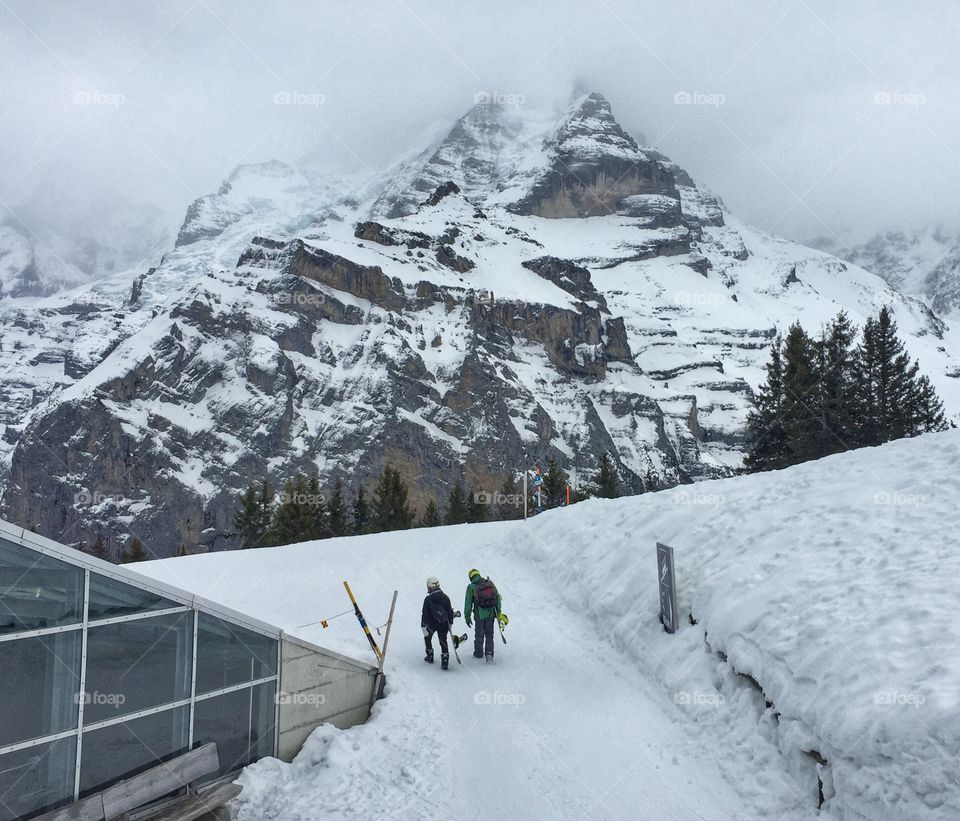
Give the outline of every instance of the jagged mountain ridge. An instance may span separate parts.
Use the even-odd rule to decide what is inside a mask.
[[[351,487],[371,480],[388,460],[401,468],[416,501],[445,496],[461,476],[477,489],[495,490],[509,473],[553,455],[581,480],[605,449],[613,453],[624,488],[638,492],[649,479],[661,486],[727,474],[739,464],[747,403],[775,332],[801,315],[812,328],[845,307],[856,322],[888,302],[953,412],[959,408],[950,330],[920,304],[897,295],[871,274],[831,257],[744,227],[661,153],[641,148],[621,131],[603,97],[589,94],[552,126],[484,106],[462,117],[444,141],[360,203],[299,184],[276,186],[296,176],[274,166],[243,172],[249,191],[237,208],[237,180],[189,212],[177,247],[126,296],[110,352],[66,387],[53,388],[14,431],[4,506],[7,517],[89,544],[100,532],[115,545],[134,535],[162,556],[185,547],[230,547],[236,495],[252,477],[278,480],[295,470],[317,470],[325,484],[340,476]]]

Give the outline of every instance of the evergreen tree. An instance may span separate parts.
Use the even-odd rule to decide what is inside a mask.
[[[307,483],[307,496],[306,503],[309,510],[309,533],[308,538],[317,539],[330,538],[329,520],[324,498],[320,491],[319,476],[312,474]]]
[[[845,312],[840,312],[825,330],[817,344],[817,372],[818,378],[816,402],[819,418],[820,433],[815,452],[816,457],[846,450],[855,445],[855,439],[854,370],[853,344],[855,339],[855,329]]]
[[[548,469],[544,476],[543,486],[544,504],[545,507],[558,507],[563,502],[567,480],[566,474],[552,457],[548,457]]]
[[[748,413],[746,435],[747,445],[746,468],[752,472],[780,468],[789,463],[789,447],[783,425],[784,393],[783,380],[782,339],[778,336],[772,345],[770,360],[766,366],[767,379],[754,396],[753,406]]]
[[[241,545],[244,549],[258,546],[261,542],[264,531],[260,530],[262,521],[261,502],[253,483],[249,483],[241,502],[241,505],[234,518],[234,528],[236,533],[241,539]]]
[[[128,547],[122,552],[121,563],[134,563],[147,560],[148,557],[139,538],[134,537]]]
[[[816,367],[816,352],[812,341],[799,323],[794,323],[789,329],[784,341],[783,358],[783,405],[782,422],[789,450],[789,463],[794,464],[815,457],[819,449],[820,429],[817,401],[818,374]]]
[[[467,492],[467,496],[468,522],[475,523],[486,521],[490,514],[490,500],[484,501],[484,494],[480,494],[469,488]]]
[[[435,527],[441,524],[440,516],[436,500],[432,499],[428,501],[420,522],[420,527]]]
[[[112,561],[109,550],[101,534],[98,535],[89,552],[93,556],[102,560],[108,561]]]
[[[512,474],[507,476],[502,485],[496,501],[496,505],[493,512],[496,519],[501,520],[514,520],[522,517],[522,508],[523,502],[522,493],[518,488],[516,477]]]
[[[354,535],[360,535],[369,532],[369,520],[370,514],[369,505],[367,501],[364,487],[361,485],[358,491],[357,496],[352,506],[353,514],[353,531]]]
[[[408,502],[408,490],[397,469],[387,464],[374,490],[371,511],[371,524],[374,532],[390,531],[411,528],[416,514]]]
[[[336,537],[347,535],[348,531],[347,516],[347,511],[343,496],[343,484],[341,479],[337,477],[331,497],[327,505],[328,527],[330,535]]]
[[[448,507],[445,516],[445,524],[450,525],[467,523],[469,521],[470,509],[462,484],[458,481],[450,493]]]
[[[310,481],[304,474],[287,479],[274,515],[269,540],[270,545],[282,545],[291,544],[315,538],[317,515],[315,507],[310,498]]]
[[[272,529],[273,521],[275,510],[275,496],[274,491],[268,480],[264,479],[261,486],[259,497],[259,516],[257,526],[257,530],[259,534],[258,541],[259,544],[266,544]]]
[[[617,489],[617,478],[615,468],[609,453],[605,450],[600,457],[598,470],[595,479],[593,483],[596,489],[596,495],[601,498],[616,498],[618,494]]]

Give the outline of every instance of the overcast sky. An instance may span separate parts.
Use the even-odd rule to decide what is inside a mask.
[[[734,213],[760,226],[798,239],[938,221],[960,226],[960,5],[954,0],[685,2],[488,0],[482,3],[423,0],[365,0],[361,3],[297,0],[100,0],[89,2],[0,0],[0,206],[22,210],[41,202],[48,219],[95,215],[104,197],[155,204],[176,224],[190,200],[213,190],[236,164],[276,158],[294,162],[308,153],[336,172],[378,171],[466,110],[479,90],[518,95],[531,107],[552,104],[576,87],[604,92],[625,128],[643,135],[719,195]],[[297,104],[276,104],[276,94],[290,94]]]

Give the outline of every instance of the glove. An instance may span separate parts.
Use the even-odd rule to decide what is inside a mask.
[[[454,612],[454,618],[456,618],[461,617],[461,613],[459,610]]]
[[[506,627],[509,622],[508,616],[504,613],[499,613],[497,617],[501,627]]]
[[[470,614],[467,614],[465,617],[466,625],[469,627],[473,626],[472,625],[472,619]]]
[[[430,632],[428,628],[424,626],[423,628],[422,626],[422,631],[425,638],[430,636]]]

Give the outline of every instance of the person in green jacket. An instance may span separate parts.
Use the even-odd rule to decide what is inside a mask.
[[[484,658],[492,662],[494,654],[494,620],[500,618],[501,610],[501,597],[495,585],[489,579],[482,577],[477,569],[471,569],[468,574],[470,582],[466,589],[463,613],[468,627],[474,618],[476,622],[474,648],[474,658]]]

